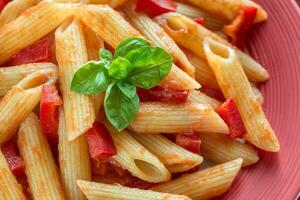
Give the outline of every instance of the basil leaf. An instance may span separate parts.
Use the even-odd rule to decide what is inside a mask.
[[[161,82],[163,78],[167,76],[172,66],[173,59],[166,51],[161,48],[153,46],[146,46],[132,51],[125,57],[130,61],[134,68],[132,72],[128,76],[126,80],[138,87],[142,88],[149,89],[155,86]]]
[[[105,91],[109,84],[109,81],[108,72],[105,66],[108,62],[103,60],[104,61],[91,61],[85,64],[78,70],[76,72],[73,77],[71,85],[71,90],[78,93],[83,94],[95,94],[100,92]]]
[[[112,77],[117,80],[123,79],[127,77],[130,72],[132,71],[133,67],[129,61],[125,58],[121,57],[117,57],[119,58],[114,59],[110,65],[108,72],[110,77]]]
[[[99,58],[102,59],[106,59],[110,61],[114,60],[113,59],[113,56],[111,52],[105,49],[101,48],[99,52]]]
[[[117,85],[124,95],[131,99],[135,97],[134,96],[136,95],[136,87],[133,85],[123,82],[117,82]]]
[[[144,39],[140,38],[129,38],[121,42],[118,46],[115,51],[115,58],[120,57],[118,56],[124,57],[131,51],[145,46],[149,46],[150,45],[148,41]]]
[[[106,116],[112,125],[120,131],[121,131],[127,127],[135,118],[137,111],[138,113],[139,107],[139,99],[136,93],[133,98],[129,98],[125,95],[123,93],[119,88],[116,83],[111,83],[108,87],[106,91],[104,103],[104,107],[106,115]]]

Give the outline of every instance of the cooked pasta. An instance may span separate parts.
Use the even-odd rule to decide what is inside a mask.
[[[221,102],[213,98],[208,96],[200,91],[193,90],[189,92],[188,101],[191,102],[202,104],[208,105],[212,107],[212,108],[216,110],[221,104]]]

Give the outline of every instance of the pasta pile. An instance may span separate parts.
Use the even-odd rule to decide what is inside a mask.
[[[243,50],[244,41],[242,29],[234,29],[240,25],[247,30],[251,24],[262,22],[267,19],[267,14],[262,7],[249,0],[189,0],[183,1],[125,0],[15,0],[8,3],[0,13],[0,143],[0,199],[8,200],[39,199],[67,199],[71,200],[98,199],[154,200],[159,199],[198,200],[214,198],[228,191],[241,168],[254,164],[259,160],[256,149],[272,152],[278,152],[280,148],[279,142],[262,109],[263,97],[255,84],[267,81],[269,76],[265,68]],[[109,51],[114,52],[122,42],[134,37],[136,41],[147,41],[149,45],[161,48],[173,59],[169,72],[157,86],[151,89],[133,88],[139,97],[138,110],[129,126],[121,130],[112,123],[105,109],[107,97],[104,91],[92,94],[78,93],[71,89],[76,73],[87,63],[91,61],[99,62],[99,49],[101,59],[111,59]],[[9,144],[16,145],[13,155],[20,160],[17,169],[6,149]],[[198,169],[202,161],[211,160],[216,165],[203,169]],[[244,21],[252,10],[256,12],[250,24]],[[220,92],[222,99],[208,93],[204,88]],[[81,82],[92,81],[92,75],[86,74],[87,78]],[[159,12],[164,9],[168,10],[152,16],[154,11]],[[122,112],[113,114],[122,117]],[[164,8],[160,2],[167,2]],[[238,18],[241,14],[245,18]]]

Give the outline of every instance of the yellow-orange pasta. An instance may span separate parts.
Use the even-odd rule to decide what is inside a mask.
[[[278,152],[280,148],[279,142],[270,124],[265,115],[261,106],[253,92],[250,84],[242,68],[235,51],[231,48],[216,41],[210,38],[206,38],[204,41],[204,48],[209,63],[212,68],[224,95],[227,98],[232,98],[236,104],[241,116],[247,132],[245,138],[254,145],[266,151]]]

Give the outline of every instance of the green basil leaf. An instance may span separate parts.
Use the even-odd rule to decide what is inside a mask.
[[[126,80],[138,87],[142,88],[149,89],[155,86],[161,82],[168,74],[172,66],[173,59],[166,51],[161,48],[153,46],[142,47],[137,49],[130,52],[126,57],[134,67],[133,71],[129,74]]]
[[[117,57],[119,58],[114,59],[110,65],[109,68],[108,72],[110,77],[112,77],[117,80],[120,80],[126,78],[131,71],[132,71],[133,67],[129,61],[125,58],[121,57]]]
[[[105,91],[109,84],[109,80],[108,71],[105,66],[108,62],[103,60],[101,61],[91,61],[85,64],[78,70],[76,72],[73,77],[71,85],[71,90],[78,93],[83,94],[95,94],[100,92]]]
[[[121,42],[118,46],[115,51],[115,58],[120,57],[118,56],[124,57],[131,51],[145,46],[149,46],[150,45],[148,41],[144,39],[140,38],[129,38]]]
[[[135,97],[136,93],[136,87],[134,85],[123,82],[117,82],[117,85],[124,95],[131,99]]]
[[[127,127],[135,118],[136,114],[139,110],[139,99],[136,93],[133,98],[129,98],[125,95],[123,93],[119,88],[116,83],[111,83],[108,87],[106,91],[104,103],[104,107],[106,115],[106,116],[112,125],[120,131],[121,131]]]
[[[111,52],[105,49],[101,48],[99,52],[99,58],[102,59],[106,59],[110,61],[114,60],[113,59],[113,56]]]

